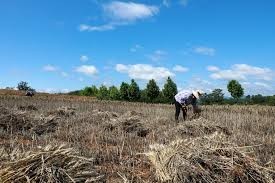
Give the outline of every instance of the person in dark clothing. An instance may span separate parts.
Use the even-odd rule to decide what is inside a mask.
[[[175,120],[178,121],[179,114],[181,109],[183,113],[183,119],[186,120],[187,112],[187,106],[191,104],[193,108],[193,113],[196,113],[197,109],[197,100],[203,93],[202,91],[198,90],[194,91],[190,91],[184,90],[175,95],[174,100],[175,98],[175,110],[176,108],[175,115]]]
[[[32,90],[27,90],[25,96],[33,97],[34,95],[34,91]]]

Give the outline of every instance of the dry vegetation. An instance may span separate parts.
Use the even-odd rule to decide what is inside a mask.
[[[152,182],[272,182],[275,177],[275,107],[251,106],[209,106],[203,107],[203,111],[200,117],[193,119],[189,114],[187,122],[174,123],[174,106],[150,104],[98,101],[87,98],[60,96],[41,95],[30,98],[22,96],[4,94],[0,96],[0,182]]]

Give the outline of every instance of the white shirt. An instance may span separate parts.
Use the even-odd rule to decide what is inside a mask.
[[[184,91],[181,91],[177,94],[175,96],[175,100],[180,103],[183,104],[181,103],[185,103],[185,100],[186,102],[191,94],[192,96],[192,91],[186,90],[182,90]]]

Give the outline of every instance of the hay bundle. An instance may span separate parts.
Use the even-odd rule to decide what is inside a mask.
[[[0,119],[0,129],[4,130],[5,131],[14,131],[12,132],[24,131],[29,130],[33,126],[32,122],[30,118],[26,113],[22,112],[15,112],[2,107],[1,106]]]
[[[232,134],[227,127],[223,127],[218,125],[213,125],[199,124],[193,123],[195,124],[186,124],[180,125],[177,127],[176,128],[177,134],[181,136],[182,137],[190,136],[192,137],[196,137],[213,134],[213,133],[217,132],[222,133],[226,135],[230,135]]]
[[[3,108],[0,107],[0,109],[4,109],[0,111],[0,129],[4,130],[4,131],[20,133],[24,131],[30,131],[34,132],[39,135],[50,132],[54,132],[56,129],[58,124],[56,120],[60,118],[51,115],[47,117],[40,117],[40,119],[31,116],[24,112],[20,111],[14,111]]]
[[[32,128],[32,131],[36,133],[37,135],[41,135],[46,133],[55,132],[57,128],[58,124],[57,120],[61,118],[54,116],[49,115],[51,116],[45,117],[41,117],[39,121],[38,120],[37,125]]]
[[[216,132],[210,136],[193,139],[179,140],[174,141],[167,145],[160,145],[158,144],[150,146],[151,150],[147,155],[156,171],[155,175],[158,180],[162,182],[171,182],[175,183],[184,182],[186,183],[193,182],[207,183],[212,182],[243,182],[248,183],[252,182],[263,183],[269,183],[274,181],[271,178],[271,171],[259,166],[254,159],[250,158],[246,153],[247,148],[239,148],[230,143],[226,143],[226,138],[222,135]]]
[[[134,133],[138,136],[142,137],[146,137],[150,130],[147,128],[141,120],[141,113],[138,113],[134,111],[128,111],[119,117],[111,118],[108,122],[104,123],[104,129],[108,131],[111,131],[115,129],[120,129],[127,133]]]
[[[10,111],[6,108],[2,106],[0,106],[0,114],[1,116],[4,115],[10,114]]]
[[[92,115],[91,115],[94,120],[97,121],[109,121],[109,120],[117,118],[119,115],[117,113],[113,112],[105,111],[97,110],[93,110],[92,113]]]
[[[18,110],[27,111],[37,111],[38,110],[36,106],[32,105],[22,106],[23,105],[19,106],[18,105]]]
[[[43,149],[39,149],[38,151],[25,153],[21,155],[21,158],[11,162],[5,164],[0,171],[0,182],[5,183],[11,182],[16,183],[28,182],[32,183],[41,182],[49,183],[56,182],[97,182],[103,179],[103,176],[100,176],[95,170],[93,166],[93,160],[78,156],[73,149],[62,146],[48,146]]]
[[[185,122],[180,124],[168,131],[169,134],[179,136],[177,137],[183,138],[194,137],[198,137],[208,135],[210,135],[216,132],[221,133],[228,136],[232,134],[232,133],[228,128],[224,126],[220,126],[216,124],[212,121],[210,121],[202,117],[200,117],[200,118]]]
[[[48,115],[52,115],[61,116],[69,117],[73,115],[75,115],[75,110],[76,110],[75,108],[62,106],[63,107],[60,107],[57,109],[53,111],[48,112]]]
[[[122,118],[120,119],[121,121],[120,125],[123,131],[127,132],[128,133],[136,133],[138,137],[139,136],[142,137],[146,137],[149,132],[149,129],[145,127],[143,123],[141,122],[139,118],[135,117],[132,117],[128,118]]]

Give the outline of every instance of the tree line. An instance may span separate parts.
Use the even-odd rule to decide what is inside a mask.
[[[122,82],[119,87],[114,86],[108,87],[101,85],[99,88],[94,85],[85,87],[85,88],[80,90],[74,91],[68,93],[69,95],[88,96],[95,97],[100,100],[117,100],[133,102],[160,103],[170,103],[170,104],[174,102],[174,97],[178,91],[176,84],[169,76],[166,81],[162,90],[159,87],[154,79],[149,80],[149,81],[146,85],[145,89],[141,89],[133,78],[130,83]],[[222,89],[215,89],[210,93],[206,93],[200,98],[199,103],[203,105],[211,105],[215,104],[219,105],[228,104],[232,105],[233,104],[250,105],[254,104],[265,105],[271,105],[275,106],[275,95],[271,96],[264,96],[260,94],[254,95],[250,95],[244,96],[244,90],[240,83],[236,80],[232,80],[228,82],[227,87],[228,92],[231,94],[231,97],[225,97]],[[27,82],[21,81],[16,88],[19,90],[29,90],[36,91],[31,87],[29,86]]]
[[[231,95],[231,98],[225,98],[222,89],[214,89],[211,93],[207,94],[205,94],[201,97],[200,102],[203,105],[211,105],[216,104],[220,105],[227,104],[233,105],[231,104],[251,105],[255,104],[262,105],[270,105],[275,106],[275,95],[271,96],[264,96],[260,94],[254,95],[248,95],[244,97],[244,90],[239,82],[235,80],[232,80],[228,82],[227,87],[228,91]]]
[[[109,88],[103,85],[102,85],[98,88],[94,85],[89,87],[85,87],[84,89],[77,91],[70,92],[69,94],[84,96],[88,96],[97,97],[97,99],[102,100],[118,100],[134,102],[160,103],[173,103],[174,95],[176,95],[178,91],[177,86],[170,77],[168,77],[165,84],[164,85],[163,89],[161,90],[154,79],[149,80],[147,84],[145,89],[140,89],[140,88],[134,79],[132,79],[130,83],[122,82],[120,86],[120,87],[113,86],[109,87]]]
[[[137,102],[158,103],[174,103],[174,97],[178,92],[176,84],[169,76],[161,91],[159,87],[154,79],[150,80],[147,84],[145,89],[141,90],[133,78],[130,84],[122,82],[119,88],[112,86],[108,88],[103,85],[98,88],[96,86],[86,87],[82,90],[72,92],[68,93],[71,94],[85,96],[91,96],[96,97],[101,100],[117,100]],[[254,104],[267,105],[275,105],[275,95],[271,96],[264,96],[260,94],[256,95],[250,95],[244,96],[244,90],[240,83],[236,80],[232,80],[228,82],[227,87],[228,92],[231,94],[231,97],[225,97],[222,89],[215,89],[210,93],[206,93],[200,98],[199,103],[202,105],[214,105],[212,104],[220,105],[227,104],[234,105],[232,104],[250,105]]]

